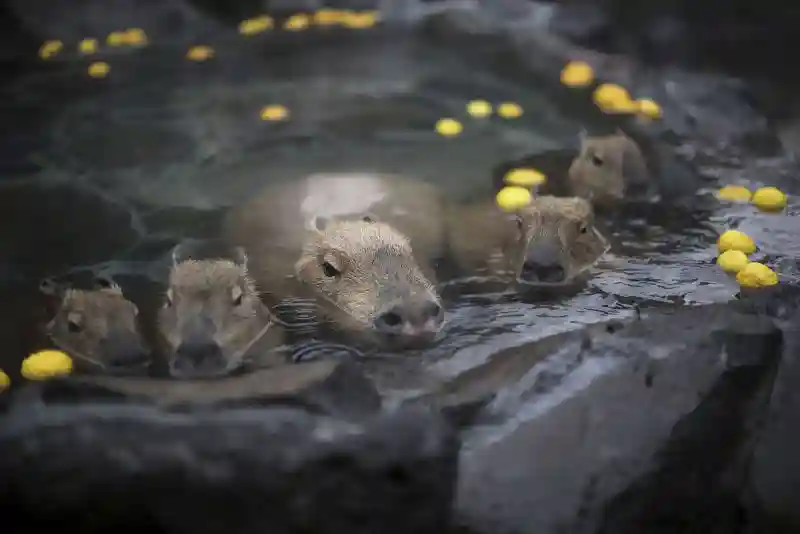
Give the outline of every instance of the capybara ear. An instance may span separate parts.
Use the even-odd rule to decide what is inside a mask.
[[[312,227],[318,231],[323,232],[331,222],[331,218],[323,216],[318,216],[314,218],[312,223]]]
[[[93,278],[94,286],[105,292],[122,295],[122,289],[113,279],[106,275],[98,274]]]
[[[578,133],[578,136],[580,151],[583,151],[586,145],[588,138],[589,137],[588,132],[585,128],[581,128]]]
[[[107,289],[111,288],[115,285],[112,279],[105,275],[99,274],[95,275],[93,281],[95,286],[101,289]]]
[[[63,288],[54,280],[48,277],[41,280],[39,286],[39,291],[44,294],[50,296],[59,296],[63,293]]]
[[[187,259],[186,254],[186,246],[185,248],[181,242],[173,247],[172,254],[172,258],[173,266],[176,266]]]
[[[236,246],[233,250],[233,256],[234,262],[238,265],[242,267],[246,270],[248,265],[248,256],[246,250],[240,246]]]

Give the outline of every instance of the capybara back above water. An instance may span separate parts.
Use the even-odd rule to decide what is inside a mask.
[[[224,222],[223,235],[230,244],[245,247],[250,258],[250,273],[265,301],[273,306],[290,297],[305,297],[315,301],[321,319],[356,338],[391,349],[425,345],[435,338],[443,324],[444,312],[434,282],[434,270],[429,259],[441,256],[446,239],[441,197],[437,188],[419,181],[407,181],[401,177],[363,173],[314,174],[297,181],[267,187],[246,203],[233,209]]]

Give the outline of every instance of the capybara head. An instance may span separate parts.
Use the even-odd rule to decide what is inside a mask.
[[[221,376],[230,373],[242,365],[247,352],[273,325],[273,318],[262,303],[247,270],[247,257],[243,249],[237,247],[235,259],[212,259],[196,260],[185,257],[179,244],[173,251],[173,261],[162,307],[158,313],[158,324],[160,335],[165,343],[170,374],[178,378],[193,378]]]
[[[592,206],[584,199],[573,197],[564,198],[549,196],[535,197],[531,204],[513,215],[512,219],[514,224],[512,245],[507,255],[519,283],[530,286],[559,286],[574,282],[575,278],[593,265],[608,248],[608,242],[595,226]]]
[[[150,362],[151,350],[142,336],[138,318],[138,307],[125,298],[119,285],[106,278],[97,277],[94,289],[78,289],[61,286],[51,279],[44,279],[39,286],[42,293],[58,299],[57,311],[52,319],[46,326],[46,331],[52,342],[74,359],[77,370],[94,371],[109,371],[144,367]]]
[[[359,334],[390,348],[420,346],[433,340],[443,325],[444,313],[440,298],[432,283],[423,273],[414,256],[409,239],[391,226],[377,221],[374,216],[348,219],[317,218],[295,267],[297,278],[312,290],[323,310],[337,326]]]
[[[582,132],[579,152],[573,161],[568,171],[568,179],[572,194],[590,201],[597,206],[611,206],[625,198],[627,192],[632,186],[643,187],[649,182],[648,168],[643,155],[637,143],[619,130],[610,136],[591,137]]]

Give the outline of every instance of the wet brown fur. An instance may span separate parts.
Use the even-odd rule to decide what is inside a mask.
[[[316,294],[326,302],[325,311],[336,323],[348,328],[369,329],[379,312],[402,300],[406,301],[415,299],[440,301],[433,284],[421,271],[415,260],[409,239],[387,224],[359,219],[353,220],[331,220],[323,229],[312,234],[304,245],[300,258],[295,267],[297,279],[313,288]],[[332,277],[325,274],[325,262],[341,274]]]
[[[163,305],[158,314],[159,331],[166,348],[168,363],[173,364],[179,347],[186,341],[184,334],[185,328],[191,321],[201,317],[208,319],[215,329],[212,338],[222,350],[226,367],[219,372],[229,372],[239,367],[250,350],[257,346],[261,349],[273,348],[282,343],[282,332],[267,308],[262,303],[253,281],[249,276],[246,263],[241,263],[226,259],[202,260],[187,259],[174,262],[169,275],[169,285],[165,293]],[[259,363],[265,365],[276,365],[284,362],[282,357],[271,352],[267,354],[257,354]]]
[[[519,277],[527,251],[546,240],[555,240],[561,257],[561,263],[567,273],[565,283],[569,283],[593,265],[608,248],[608,243],[594,225],[594,213],[591,205],[583,199],[575,197],[538,196],[525,208],[509,214],[492,203],[484,203],[454,207],[449,216],[450,251],[461,275],[483,277],[511,282]]]
[[[277,312],[279,304],[291,301],[294,309],[300,309],[337,330],[377,344],[388,340],[373,327],[379,315],[397,304],[405,305],[410,314],[421,309],[417,304],[435,303],[441,305],[428,258],[439,253],[445,231],[442,219],[419,215],[441,211],[440,191],[432,185],[371,173],[313,174],[298,181],[270,186],[248,202],[230,211],[222,228],[227,243],[245,247],[251,259],[250,268],[263,300]],[[325,261],[337,270],[336,276],[325,276]],[[308,301],[313,301],[313,309],[304,308]],[[413,342],[434,336],[424,334]],[[395,335],[391,344],[402,343]]]
[[[117,354],[106,353],[107,348],[118,346],[141,350],[145,355],[150,353],[142,336],[138,318],[138,309],[135,304],[125,298],[121,289],[117,284],[111,283],[106,287],[88,290],[67,288],[63,289],[56,287],[51,281],[44,281],[41,288],[43,293],[61,298],[55,315],[45,328],[47,335],[56,346],[70,355],[75,361],[76,370],[102,370],[108,368]]]
[[[630,186],[646,184],[650,180],[647,164],[643,154],[636,142],[619,130],[612,135],[595,137],[581,136],[581,144],[579,152],[573,161],[568,171],[568,180],[571,194],[588,200],[598,206],[612,205],[624,198]]]

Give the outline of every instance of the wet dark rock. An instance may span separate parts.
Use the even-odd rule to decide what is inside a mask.
[[[580,331],[572,331],[547,337],[531,343],[502,350],[493,354],[483,363],[460,372],[425,394],[408,401],[412,404],[420,403],[441,410],[462,426],[470,425],[482,418],[492,418],[483,409],[500,396],[513,397],[515,402],[522,404],[531,396],[549,391],[555,384],[547,384],[548,378],[554,376],[550,369],[539,367],[549,359],[559,359],[566,363],[559,369],[562,375],[577,368],[591,349],[593,336],[623,324],[615,321],[607,324],[588,326]],[[520,385],[528,386],[528,391],[520,391]],[[516,392],[522,393],[515,397]]]
[[[4,349],[0,353],[0,368],[11,377],[12,383],[16,383],[20,378],[20,366],[22,359],[31,353],[49,346],[43,327],[52,317],[49,309],[50,299],[39,292],[39,280],[22,280],[0,285],[0,316],[4,317],[0,324],[0,346]]]
[[[634,56],[586,48],[546,30],[553,6],[533,7],[528,16],[509,20],[487,17],[483,10],[473,5],[457,4],[429,17],[422,26],[422,35],[440,45],[459,49],[477,67],[487,66],[510,82],[535,86],[552,99],[552,104],[580,116],[582,124],[589,129],[623,126],[638,128],[652,137],[675,144],[685,144],[715,156],[741,156],[742,149],[775,155],[781,151],[781,144],[767,122],[763,102],[764,88],[740,77],[728,74],[714,74],[693,72],[670,66],[655,69],[646,60]],[[593,87],[567,90],[558,83],[559,72],[566,62],[575,59],[586,60],[592,65],[600,82],[611,82],[623,85],[636,97],[654,98],[664,109],[662,120],[645,124],[623,117],[604,116],[590,99]],[[566,3],[565,10],[590,3]]]
[[[58,273],[77,264],[87,264],[107,260],[134,243],[141,234],[138,216],[131,208],[91,188],[63,181],[51,182],[26,181],[4,183],[0,192],[0,240],[4,245],[3,262],[10,271],[34,278]],[[108,230],[99,232],[99,227]]]
[[[70,377],[42,385],[42,397],[48,405],[63,402],[90,402],[97,399],[122,400],[133,403],[143,403],[178,409],[187,409],[200,406],[215,408],[281,405],[300,406],[319,413],[350,419],[360,419],[377,413],[381,407],[381,400],[373,384],[365,377],[357,364],[347,360],[325,360],[251,371],[241,375],[211,380],[173,380],[141,377],[101,376]]]
[[[88,403],[83,405],[40,408],[31,405],[5,417],[0,434],[0,468],[4,481],[0,493],[0,511],[19,533],[48,531],[64,524],[85,532],[152,531],[178,533],[332,533],[442,533],[449,526],[459,440],[439,417],[420,411],[401,411],[379,417],[359,426],[293,409],[246,409],[175,414],[144,406],[105,406]]]
[[[611,52],[628,54],[652,61],[679,63],[692,66],[710,66],[743,72],[792,75],[780,72],[779,54],[796,44],[796,28],[800,18],[800,11],[793,5],[771,0],[755,4],[746,0],[705,2],[699,3],[683,0],[670,2],[640,3],[622,0],[592,1],[573,0],[566,2],[558,2],[548,27],[582,45]]]
[[[568,2],[553,9],[548,26],[550,30],[575,42],[590,46],[598,42],[603,43],[612,38],[612,20],[607,10],[598,2],[590,3]]]
[[[752,455],[759,438],[759,431],[768,408],[782,343],[782,333],[777,330],[767,334],[762,333],[732,334],[726,346],[727,357],[740,363],[722,375],[703,401],[694,410],[675,425],[668,439],[656,456],[656,469],[635,482],[611,501],[604,509],[601,532],[679,532],[686,528],[711,532],[733,532],[743,529],[747,523],[744,495]],[[765,355],[773,355],[769,361],[757,361]]]
[[[795,260],[800,260],[800,243],[797,239],[800,231],[800,218],[796,215],[761,213],[754,209],[755,213],[749,215],[735,227],[752,237],[759,246],[759,252],[766,254],[769,258],[783,258]]]
[[[28,2],[13,0],[8,2],[10,11],[16,19],[16,23],[38,38],[40,42],[49,39],[60,39],[70,44],[75,44],[82,39],[91,36],[102,37],[111,32],[134,27],[143,28],[151,39],[192,40],[206,35],[221,28],[211,17],[203,15],[186,0],[168,0],[155,4],[125,0],[114,0],[107,2],[92,0],[80,0],[55,6],[43,1]],[[78,54],[73,52],[65,55],[71,59],[78,59]]]
[[[714,517],[714,524],[730,526],[735,523],[747,465],[780,358],[782,335],[768,318],[749,316],[732,304],[685,309],[653,310],[641,319],[617,324],[607,331],[561,336],[559,356],[569,372],[561,379],[549,379],[546,366],[533,367],[522,379],[497,382],[501,387],[475,427],[465,435],[459,482],[458,507],[461,521],[473,528],[494,533],[528,532],[531,524],[540,532],[588,532],[617,530],[651,532],[665,515],[681,526],[707,526],[703,518]],[[675,504],[683,494],[703,497],[692,507]],[[705,516],[695,515],[707,505],[723,503]],[[488,393],[473,386],[469,401]],[[534,362],[537,348],[535,343],[526,356]],[[506,368],[514,368],[507,354]],[[524,358],[524,346],[515,359]]]
[[[800,352],[800,286],[785,283],[768,289],[749,291],[742,295],[740,306],[772,318],[783,331],[785,343],[782,359],[769,400],[769,408],[765,416],[764,426],[754,450],[748,475],[747,496],[748,508],[756,511],[753,520],[766,531],[776,531],[779,521],[786,532],[800,530],[800,501],[796,489],[800,483],[800,457],[797,453],[800,446],[800,432],[797,425],[800,420],[800,396],[797,392],[797,385],[800,378],[800,364],[797,359]]]

